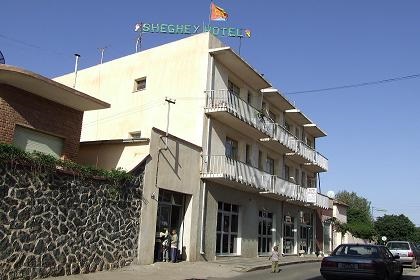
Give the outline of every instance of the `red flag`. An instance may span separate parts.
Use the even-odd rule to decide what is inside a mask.
[[[222,8],[216,5],[212,2],[211,1],[210,12],[210,19],[214,21],[226,21],[228,17],[228,13]]]

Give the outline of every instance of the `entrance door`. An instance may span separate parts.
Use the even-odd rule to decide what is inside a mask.
[[[155,250],[155,260],[162,260],[161,233],[165,232],[165,229],[167,229],[169,233],[174,229],[177,231],[179,239],[182,242],[180,237],[181,235],[180,229],[183,222],[185,196],[181,193],[169,191],[160,188],[159,192],[159,196],[156,227]],[[178,244],[179,249],[182,244]]]
[[[259,216],[258,237],[258,253],[259,255],[263,255],[271,252],[271,249],[273,245],[272,231],[273,223],[273,214],[265,211],[259,211]]]

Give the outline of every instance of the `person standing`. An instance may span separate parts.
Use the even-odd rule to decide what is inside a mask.
[[[165,228],[165,233],[164,233],[162,245],[163,249],[163,262],[169,262],[169,254],[171,238],[170,234],[167,228]]]
[[[176,229],[172,229],[171,242],[170,241],[171,253],[171,261],[175,263],[177,260],[178,242],[178,238],[177,231]]]
[[[278,272],[278,263],[280,255],[280,253],[278,251],[278,247],[279,246],[275,245],[272,250],[271,254],[268,259],[272,261],[271,272],[271,273],[275,273]]]

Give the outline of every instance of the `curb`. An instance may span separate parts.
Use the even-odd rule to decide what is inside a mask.
[[[311,260],[293,261],[285,263],[279,263],[278,265],[279,267],[289,265],[304,263],[311,263],[320,262],[323,260],[321,259],[319,260]],[[264,265],[248,268],[241,270],[241,272],[249,272],[266,269],[271,268],[271,264],[269,265]]]

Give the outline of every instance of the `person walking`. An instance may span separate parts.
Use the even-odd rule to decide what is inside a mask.
[[[279,246],[275,245],[272,250],[271,254],[268,259],[272,261],[271,272],[271,273],[275,273],[278,272],[278,263],[280,255],[280,253],[278,251],[278,247]]]
[[[171,260],[174,264],[177,260],[178,242],[178,240],[177,229],[172,229],[171,240],[170,244],[171,250]]]

